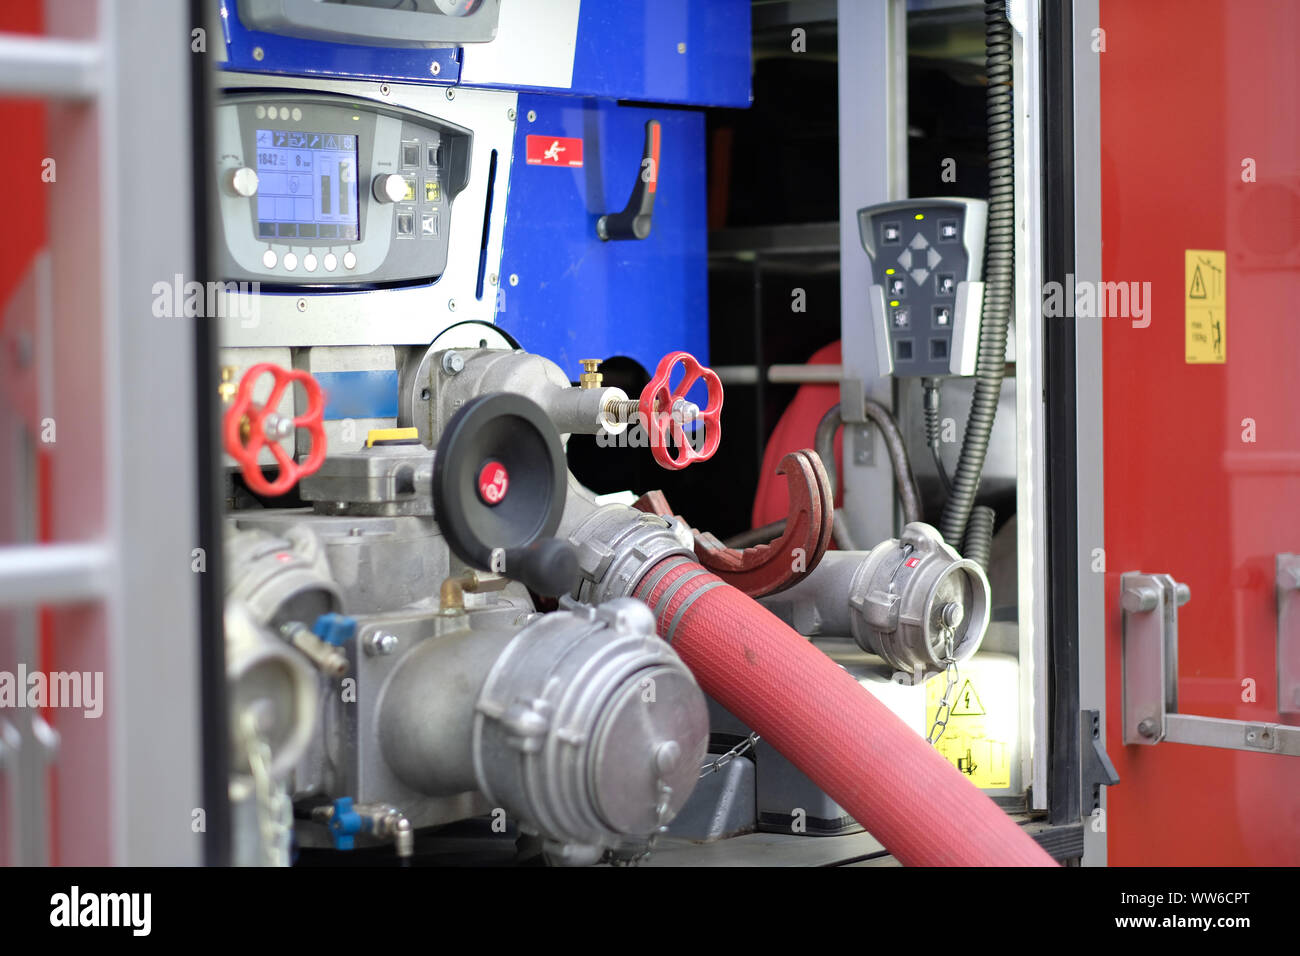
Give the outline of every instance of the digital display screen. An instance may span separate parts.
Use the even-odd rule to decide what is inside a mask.
[[[359,240],[358,187],[357,179],[358,157],[356,136],[352,134],[322,133],[293,130],[257,129],[256,134],[256,169],[259,179],[257,197],[257,227],[259,239]]]

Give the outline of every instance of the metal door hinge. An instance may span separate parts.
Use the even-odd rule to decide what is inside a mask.
[[[1277,673],[1278,709],[1281,714],[1300,714],[1300,554],[1280,553],[1275,556],[1277,612]]]

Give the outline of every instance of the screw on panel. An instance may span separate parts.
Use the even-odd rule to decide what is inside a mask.
[[[430,68],[430,73],[435,76],[440,74],[441,70],[441,66],[439,62],[435,60],[431,63]]]
[[[304,298],[299,298],[296,303],[297,310],[300,312],[304,312],[307,310],[308,306],[307,300]]]
[[[448,88],[445,95],[448,100],[454,100],[455,96],[455,90],[451,88]]]
[[[519,282],[519,278],[517,274],[512,273],[509,277],[508,281],[511,286],[517,286]]]
[[[498,277],[496,273],[488,275],[488,283],[493,286],[497,285]]]
[[[399,645],[399,640],[394,634],[378,631],[368,635],[363,644],[365,652],[368,656],[383,656],[390,655],[396,651]]]
[[[507,116],[508,120],[513,122],[516,118],[516,111],[513,107],[507,110]]]
[[[456,299],[450,299],[448,303],[448,309],[454,312],[456,309]]]
[[[464,369],[465,365],[465,358],[457,352],[453,351],[447,351],[442,358],[442,369],[448,374],[453,375],[458,373]]]
[[[262,61],[264,58],[264,50],[259,46],[253,48],[252,55],[255,61]]]
[[[528,122],[532,123],[536,121],[537,117],[536,111],[530,109],[526,115]]]
[[[379,91],[381,95],[386,97],[390,95],[390,86],[387,84],[380,84]]]
[[[686,50],[686,42],[679,42],[677,45],[677,52],[680,54],[685,54]]]

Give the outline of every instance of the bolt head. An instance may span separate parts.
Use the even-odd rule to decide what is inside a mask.
[[[964,618],[964,609],[962,605],[956,602],[949,602],[942,608],[941,615],[941,619],[946,627],[955,628],[961,623]]]
[[[455,90],[449,87],[446,91],[445,95],[448,100],[454,100],[455,96]]]
[[[507,114],[508,120],[513,122],[516,118],[516,110],[512,108],[507,110]]]
[[[383,632],[374,632],[366,640],[364,646],[368,656],[387,656],[393,654],[398,648],[401,642],[394,634]]]
[[[442,367],[444,371],[449,374],[457,374],[465,368],[465,359],[460,353],[453,351],[447,351],[442,358]]]
[[[1137,730],[1140,735],[1147,738],[1153,738],[1157,735],[1158,729],[1157,723],[1154,719],[1146,718],[1139,723]]]
[[[253,48],[252,54],[255,61],[262,61],[265,55],[263,49],[259,46]]]
[[[439,75],[441,71],[441,66],[439,62],[435,60],[430,65],[430,71],[431,75]]]
[[[526,114],[528,122],[532,123],[536,121],[537,115],[535,110],[529,110],[527,114]]]

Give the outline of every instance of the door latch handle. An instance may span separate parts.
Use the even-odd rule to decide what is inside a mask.
[[[602,216],[597,220],[597,233],[601,240],[644,240],[651,233],[653,210],[659,175],[661,127],[658,120],[650,120],[645,125],[645,141],[640,165],[631,196],[623,211]]]
[[[1300,756],[1300,726],[1227,719],[1179,713],[1177,691],[1178,607],[1190,600],[1190,590],[1167,574],[1124,573],[1121,577],[1121,604],[1123,611],[1123,739],[1126,744],[1154,745],[1163,742]],[[1279,583],[1283,578],[1279,560]]]

